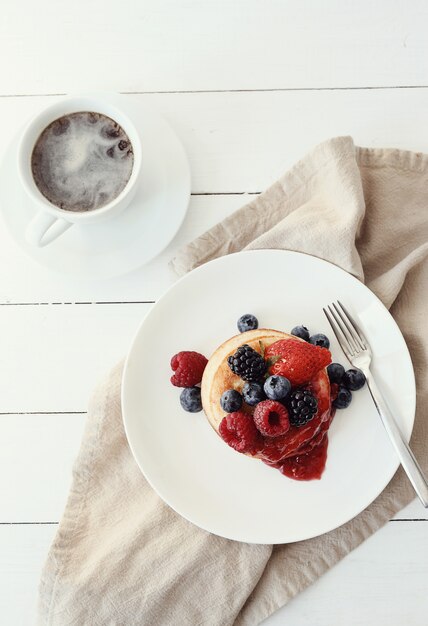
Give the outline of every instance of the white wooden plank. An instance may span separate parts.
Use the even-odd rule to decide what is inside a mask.
[[[428,104],[428,88],[407,89],[273,92],[201,94],[134,95],[160,111],[170,122],[182,140],[190,159],[194,193],[207,192],[255,192],[264,190],[317,143],[336,135],[352,135],[358,145],[378,147],[392,147],[424,151],[428,149],[427,134],[421,131],[425,126],[426,108]]]
[[[0,94],[75,91],[105,89],[126,91],[251,89],[419,85],[427,84],[428,55],[426,33],[428,6],[421,0],[408,4],[404,0],[354,3],[329,0],[321,5],[314,0],[264,1],[132,0],[122,3],[77,0],[68,5],[42,0],[36,4],[23,1],[5,3],[0,24],[0,53],[3,60]],[[190,156],[194,192],[261,191],[317,141],[334,134],[353,134],[358,143],[379,146],[387,145],[427,151],[427,135],[423,132],[428,95],[426,88],[359,91],[156,95],[134,96],[158,108],[177,130]],[[59,406],[83,410],[95,381],[126,351],[130,337],[147,307],[103,307],[26,307],[26,314],[14,307],[0,307],[0,336],[5,374],[0,385],[0,409],[20,406],[23,410],[59,410]],[[363,623],[425,625],[428,522],[390,524],[314,586],[273,618],[272,624],[351,626]],[[84,415],[0,416],[2,447],[0,476],[0,518],[42,519],[62,510],[70,478],[71,462],[78,448]],[[128,277],[93,284],[61,278],[35,266],[0,233],[0,302],[48,301],[153,300],[174,280],[165,265],[178,247],[244,202],[243,197],[193,198],[190,215],[176,241],[155,262]],[[2,624],[32,624],[39,573],[55,526],[0,526],[0,612]],[[0,98],[0,155],[22,121],[48,98]],[[398,518],[427,516],[416,500]],[[64,364],[79,366],[67,379],[58,368]]]
[[[427,607],[426,581],[428,576],[428,522],[403,522],[389,524],[352,553],[317,582],[263,623],[267,626],[282,626],[287,623],[296,626],[359,626],[363,624],[375,624],[379,626],[398,626],[405,623],[414,626],[425,626]],[[0,613],[3,623],[9,626],[26,626],[35,622],[35,611],[39,578],[43,563],[56,529],[54,526],[27,525],[0,526]]]
[[[0,522],[57,522],[60,518],[65,505],[71,481],[71,470],[79,448],[87,414],[67,414],[31,415],[0,415],[1,446],[0,498]]]
[[[0,341],[3,363],[3,374],[0,381],[0,412],[86,411],[89,397],[96,383],[128,352],[131,340],[140,322],[149,309],[150,305],[135,305],[84,305],[0,307]]]
[[[331,0],[320,3],[315,0],[298,1],[216,0],[144,0],[129,0],[125,3],[99,0],[62,3],[59,11],[56,0],[40,0],[36,3],[23,0],[6,3],[0,26],[0,58],[7,60],[2,69],[1,94],[62,92],[96,88],[135,91],[232,89],[404,85],[426,84],[428,43],[426,39],[427,7],[423,0],[415,0],[410,4],[404,0],[372,2],[368,0],[358,2]]]
[[[36,614],[38,587],[42,567],[51,542],[57,529],[55,525],[1,525],[0,530],[0,607],[1,623],[8,626],[28,626],[36,623]]]
[[[379,626],[399,626],[403,624],[414,626],[426,626],[428,603],[427,587],[428,567],[428,522],[401,522],[389,524],[369,539],[309,588],[264,622],[264,626],[282,626],[287,623],[296,626],[361,626],[361,624],[375,624]]]
[[[24,415],[0,415],[0,427],[2,446],[0,481],[0,523],[9,522],[55,522],[60,519],[64,508],[70,484],[72,466],[79,449],[86,418],[85,414],[26,414]],[[428,512],[416,501],[395,516],[395,520],[418,519],[428,520]],[[31,489],[29,489],[29,476],[31,476]]]
[[[351,133],[360,145],[392,146],[428,152],[428,135],[423,132],[428,104],[428,89],[379,90],[356,91],[149,95],[131,97],[150,103],[168,118],[185,144],[191,163],[194,192],[255,191],[264,189],[316,143],[330,136]],[[0,231],[0,267],[14,267],[14,272],[3,270],[0,288],[0,302],[47,301],[156,300],[174,278],[167,268],[167,262],[179,247],[246,201],[244,196],[199,196],[192,199],[189,215],[178,237],[162,255],[145,267],[127,276],[105,281],[90,282],[75,280],[41,269],[24,255],[8,238],[3,225]],[[31,115],[31,111],[50,102],[51,98],[0,98],[0,134],[4,139],[0,146],[0,155],[24,119]]]
[[[255,192],[263,190],[316,143],[335,135],[351,134],[358,144],[379,147],[394,147],[422,151],[428,149],[427,135],[423,132],[428,101],[428,88],[410,89],[354,90],[230,93],[164,94],[136,94],[128,96],[135,102],[141,102],[152,106],[170,122],[185,146],[191,164],[193,193]],[[8,150],[9,143],[16,138],[22,125],[41,109],[60,98],[53,96],[22,98],[0,98],[0,159]]]
[[[425,509],[419,500],[415,497],[413,501],[393,518],[395,520],[418,520],[422,519],[424,520],[428,520],[428,509]]]

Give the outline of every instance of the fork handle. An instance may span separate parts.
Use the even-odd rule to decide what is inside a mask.
[[[363,370],[367,380],[368,387],[383,424],[396,451],[403,467],[408,477],[424,507],[428,509],[428,482],[421,469],[414,455],[406,441],[378,387],[369,369]]]

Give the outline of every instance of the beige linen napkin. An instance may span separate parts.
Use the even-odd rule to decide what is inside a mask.
[[[148,485],[131,456],[122,427],[120,407],[121,366],[117,367],[95,394],[88,415],[86,431],[75,467],[70,497],[42,575],[39,618],[41,624],[70,625],[129,625],[216,626],[257,624],[304,589],[380,527],[415,496],[401,468],[383,493],[360,516],[326,535],[291,545],[268,546],[239,543],[214,536],[188,523],[163,503]],[[407,341],[415,368],[418,392],[417,415],[411,446],[427,472],[428,347],[426,325],[428,277],[428,156],[395,150],[356,149],[351,138],[336,138],[317,147],[268,190],[182,250],[173,264],[181,274],[212,258],[242,249],[273,248],[297,250],[327,259],[363,280],[389,306]]]

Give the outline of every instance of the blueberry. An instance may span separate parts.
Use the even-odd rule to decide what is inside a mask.
[[[119,150],[123,151],[124,150],[128,147],[128,142],[124,140],[120,140],[122,141],[119,141],[118,146]]]
[[[335,383],[340,384],[342,381],[343,376],[345,372],[344,368],[341,364],[337,363],[331,363],[327,368],[327,372],[331,383]]]
[[[354,391],[361,389],[364,385],[366,381],[365,376],[361,370],[354,369],[350,369],[345,372],[342,380],[342,384],[349,390]]]
[[[108,148],[106,152],[106,153],[109,157],[114,158],[114,146],[109,148]]]
[[[350,404],[352,400],[352,392],[347,389],[343,386],[340,386],[338,392],[337,398],[333,402],[333,406],[338,409],[343,409],[347,408]]]
[[[237,326],[240,333],[244,332],[257,329],[258,327],[258,321],[256,317],[251,314],[244,314],[238,319]]]
[[[237,411],[241,408],[243,400],[242,395],[237,391],[233,389],[229,389],[224,392],[221,397],[220,402],[222,409],[228,413],[231,413]]]
[[[313,335],[309,338],[309,342],[314,345],[321,347],[327,348],[327,350],[330,346],[330,342],[327,336],[321,333],[320,333]]]
[[[244,386],[242,391],[244,400],[249,406],[254,406],[266,398],[263,388],[262,384],[255,382],[247,382]]]
[[[274,375],[267,378],[264,384],[264,391],[268,399],[277,401],[285,399],[288,395],[291,389],[291,385],[290,381],[286,378],[282,376]]]
[[[308,327],[302,326],[304,325],[300,325],[295,327],[291,330],[291,335],[297,336],[298,337],[306,341],[308,341],[310,336],[310,334],[307,328]]]
[[[202,410],[201,393],[201,388],[197,387],[184,388],[180,395],[180,402],[182,407],[185,411],[192,412],[198,412]]]

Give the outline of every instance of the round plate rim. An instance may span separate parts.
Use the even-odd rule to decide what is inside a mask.
[[[126,397],[126,392],[130,360],[140,333],[147,321],[154,313],[158,304],[169,296],[170,292],[176,289],[179,284],[189,279],[190,275],[203,271],[206,266],[223,262],[228,258],[246,254],[257,255],[276,253],[283,255],[309,257],[322,264],[333,267],[346,275],[361,286],[367,289],[391,320],[397,332],[397,337],[402,344],[403,354],[406,359],[410,375],[412,406],[408,413],[413,417],[409,437],[405,437],[409,441],[414,427],[416,404],[416,386],[414,370],[409,350],[398,324],[378,296],[356,277],[334,263],[307,253],[288,250],[272,249],[256,249],[236,252],[213,259],[195,268],[179,278],[164,292],[141,322],[132,339],[124,364],[121,387],[121,401],[122,419],[127,440],[134,459],[143,475],[156,493],[161,497],[163,501],[182,517],[196,526],[208,532],[231,540],[244,542],[252,544],[283,544],[306,540],[325,534],[345,524],[356,517],[370,505],[384,490],[395,474],[400,464],[398,458],[382,487],[374,497],[349,517],[317,533],[313,533],[285,540],[277,540],[255,541],[245,537],[234,537],[219,533],[204,525],[195,522],[176,507],[164,496],[145,472],[139,459],[139,455],[133,443],[126,417],[128,413]]]

